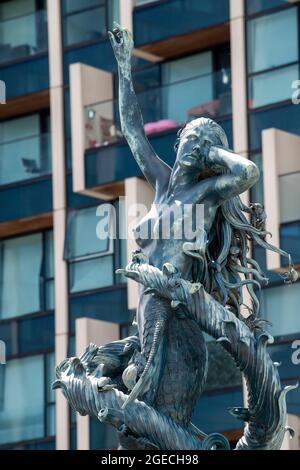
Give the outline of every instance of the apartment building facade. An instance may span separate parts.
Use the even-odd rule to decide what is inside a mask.
[[[111,203],[108,216],[118,235],[138,214],[126,214],[128,206],[139,202],[150,207],[153,195],[135,162],[122,136],[118,111],[117,66],[107,35],[115,20],[130,29],[134,35],[133,80],[144,118],[146,134],[157,152],[171,166],[176,158],[173,147],[178,130],[186,121],[201,116],[210,117],[222,125],[228,136],[230,148],[256,162],[263,176],[244,201],[264,203],[268,214],[267,228],[273,233],[273,242],[292,254],[295,264],[300,264],[300,107],[298,102],[300,47],[300,1],[286,0],[8,0],[0,2],[0,79],[6,83],[6,104],[0,104],[0,339],[6,344],[6,364],[0,365],[0,449],[95,449],[116,448],[116,432],[94,419],[75,415],[60,392],[51,391],[55,365],[66,357],[81,353],[89,342],[100,344],[126,336],[133,331],[132,323],[138,300],[137,286],[114,273],[117,268],[125,265],[135,245],[131,239],[98,239],[96,233],[100,208]],[[300,367],[293,355],[300,339],[300,283],[285,287],[279,275],[284,269],[284,261],[274,253],[266,255],[253,245],[253,254],[269,274],[270,284],[260,292],[262,316],[274,325],[268,329],[276,341],[269,347],[273,359],[279,363],[283,385],[297,382],[300,377]],[[196,409],[193,422],[206,432],[223,432],[233,445],[241,435],[243,424],[229,414],[227,407],[242,406],[247,399],[241,376],[219,346],[207,338],[210,363],[205,391]],[[288,397],[288,423],[296,429],[295,440],[284,442],[284,448],[300,448],[300,391],[295,389]],[[125,196],[125,207],[119,200]]]

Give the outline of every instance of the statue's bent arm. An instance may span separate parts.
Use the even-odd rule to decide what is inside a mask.
[[[196,187],[196,199],[198,195],[199,203],[203,198],[203,194],[210,195],[211,199],[219,204],[246,191],[254,185],[259,178],[260,174],[259,170],[253,162],[229,150],[216,146],[212,146],[209,151],[206,160],[207,165],[213,172],[218,174],[199,183]]]
[[[148,140],[145,133],[143,119],[133,85],[131,69],[131,57],[133,45],[131,34],[126,29],[122,29],[118,24],[114,32],[109,34],[118,64],[119,82],[119,107],[122,133],[126,139],[133,154],[142,172],[152,187],[159,191],[167,186],[171,172],[171,168],[159,158],[155,151]]]

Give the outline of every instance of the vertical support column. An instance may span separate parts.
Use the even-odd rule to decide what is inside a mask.
[[[146,181],[140,178],[133,177],[135,178],[127,178],[125,181],[125,202],[126,224],[129,230],[143,218],[150,209],[154,199],[154,191]],[[127,288],[128,296],[128,309],[132,310],[137,309],[139,293],[139,285],[134,281],[128,279],[128,290]],[[132,252],[138,247],[133,238],[132,233],[127,233],[127,259],[130,263],[132,256]]]
[[[232,86],[232,104],[233,132],[234,150],[238,153],[248,157],[248,134],[247,111],[247,81],[246,58],[245,23],[244,0],[230,0],[230,29],[231,51],[231,64]]]
[[[248,124],[247,101],[247,81],[246,58],[245,23],[245,9],[244,0],[230,0],[230,30],[231,52],[232,97],[233,140],[235,152],[248,158]],[[245,381],[243,379],[243,393],[245,406],[247,406],[248,399]],[[249,203],[249,190],[241,195],[242,200],[247,206]],[[246,288],[243,292],[245,302],[250,305],[251,300]]]
[[[76,320],[76,355],[80,356],[90,342],[100,346],[119,339],[119,326],[118,324],[87,318],[80,318]],[[90,420],[89,416],[81,416],[77,413],[77,450],[89,450],[90,446]]]
[[[135,4],[135,0],[120,0],[120,24],[124,27],[128,29],[129,31],[133,32],[133,9]]]
[[[55,360],[57,365],[67,356],[68,348],[68,288],[67,265],[63,258],[66,220],[66,178],[65,165],[64,122],[63,77],[63,54],[61,24],[61,0],[47,0],[48,24],[49,62],[50,86],[51,130],[53,201],[54,245],[55,296]],[[69,427],[69,405],[59,390],[56,397],[56,448],[60,450],[68,450],[70,446]]]

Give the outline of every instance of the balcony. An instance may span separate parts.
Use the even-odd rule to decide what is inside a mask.
[[[1,79],[4,80],[7,86],[7,98],[10,99],[19,96],[44,90],[48,88],[48,63],[47,52],[48,48],[47,29],[47,14],[46,10],[39,10],[34,12],[20,16],[10,18],[0,22],[0,61]]]
[[[47,39],[47,13],[45,10],[41,10],[25,15],[16,17],[0,22],[0,35],[1,39],[0,44],[0,65],[6,62],[29,58],[33,56],[47,51],[48,46]]]
[[[137,95],[145,123],[145,132],[158,154],[162,156],[172,166],[174,162],[174,153],[173,146],[178,128],[182,127],[187,121],[200,117],[208,117],[225,124],[225,128],[231,113],[231,87],[230,70],[223,69],[219,72],[197,76],[193,78],[150,89]],[[117,100],[109,100],[85,106],[85,179],[86,185],[90,188],[109,184],[129,177],[141,175],[140,171],[131,155],[128,147],[124,141],[121,130]]]
[[[137,2],[136,6],[133,12],[133,26],[135,41],[135,47],[141,51],[150,53],[161,58],[166,58],[176,56],[196,50],[203,49],[218,44],[229,42],[229,0],[212,0],[205,2],[197,0],[165,0],[154,2]]]
[[[51,159],[50,134],[41,134],[23,139],[5,142],[0,144],[0,186],[32,179],[51,174]]]
[[[1,210],[0,223],[22,218],[30,217],[34,215],[51,211],[51,157],[50,134],[40,134],[13,141],[2,142],[0,145],[0,200]],[[5,232],[5,226],[1,227]]]

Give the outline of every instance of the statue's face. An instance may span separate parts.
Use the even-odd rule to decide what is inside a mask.
[[[186,170],[190,169],[193,171],[203,171],[205,168],[204,156],[201,150],[205,141],[208,140],[206,134],[203,129],[194,127],[189,128],[191,129],[184,129],[181,135],[177,151],[177,161],[181,168]]]

